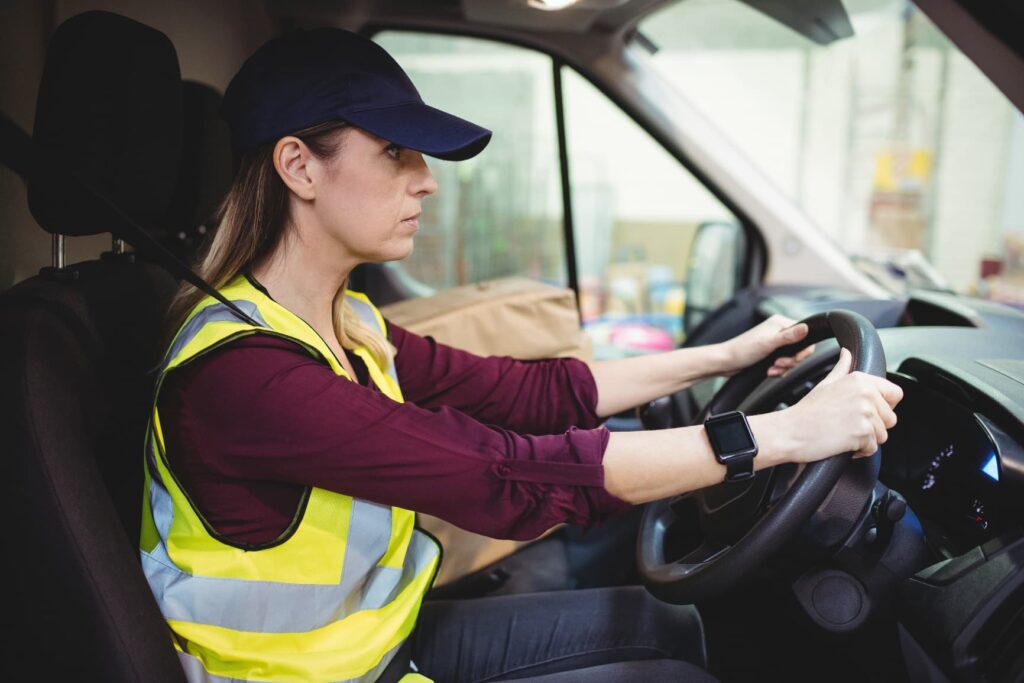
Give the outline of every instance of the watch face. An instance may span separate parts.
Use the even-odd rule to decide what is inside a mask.
[[[707,430],[716,452],[722,457],[727,457],[735,454],[748,453],[755,449],[756,445],[743,415],[738,413],[726,414],[722,419],[713,418],[707,424]]]

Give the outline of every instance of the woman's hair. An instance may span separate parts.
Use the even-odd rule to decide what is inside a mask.
[[[218,211],[218,228],[205,241],[193,265],[195,272],[216,289],[223,287],[240,272],[251,267],[269,254],[283,238],[288,221],[289,191],[275,169],[273,161],[274,144],[268,144],[243,156],[231,187]],[[335,295],[332,306],[333,326],[339,342],[346,349],[364,346],[379,364],[386,366],[393,354],[393,347],[377,330],[362,324],[346,299],[347,280]],[[346,122],[330,121],[291,134],[304,142],[313,155],[321,159],[328,159],[341,152]],[[172,300],[168,314],[163,349],[167,348],[188,314],[207,294],[187,282],[183,282]]]

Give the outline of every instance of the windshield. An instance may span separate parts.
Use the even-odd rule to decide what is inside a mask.
[[[657,49],[650,58],[662,76],[708,116],[745,154],[866,272],[896,291],[912,287],[947,288],[1024,307],[1024,167],[1024,118],[997,88],[914,5],[898,0],[844,0],[853,35],[822,46],[739,0],[683,0],[649,16],[639,25],[640,41]]]

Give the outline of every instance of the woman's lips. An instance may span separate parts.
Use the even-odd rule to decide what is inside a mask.
[[[403,220],[401,222],[414,228],[417,229],[419,228],[419,213],[414,216]]]

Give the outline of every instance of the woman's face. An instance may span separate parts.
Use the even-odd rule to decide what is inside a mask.
[[[314,209],[319,223],[331,237],[338,240],[349,254],[360,261],[379,262],[403,259],[413,251],[413,235],[417,232],[422,199],[437,190],[437,184],[420,153],[406,148],[401,148],[355,126],[344,129],[340,150],[332,158],[323,160],[323,172],[319,174]]]

